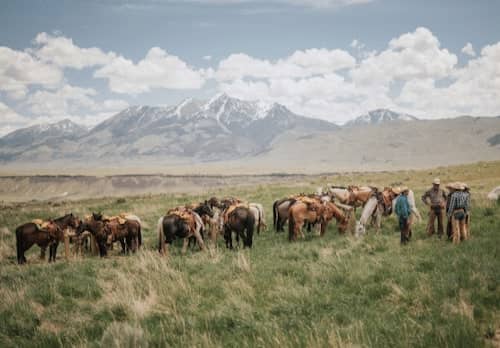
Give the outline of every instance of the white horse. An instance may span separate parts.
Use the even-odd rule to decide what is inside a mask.
[[[267,231],[267,225],[265,221],[265,215],[263,205],[259,203],[249,203],[249,208],[255,219],[255,221],[257,225],[257,231],[258,235],[260,232],[260,228],[262,228]]]
[[[383,213],[383,209],[378,202],[377,197],[371,197],[366,204],[363,209],[360,219],[356,224],[356,236],[360,236],[366,233],[366,226],[371,216],[372,217],[376,226],[377,230],[379,230],[381,226],[381,222]],[[409,190],[408,195],[408,201],[412,215],[416,220],[421,222],[422,218],[416,206],[415,197],[413,190]],[[391,203],[392,207],[392,211],[395,211],[395,207],[397,199],[400,195],[396,195]]]
[[[374,196],[368,200],[363,208],[360,219],[356,224],[356,231],[355,235],[358,237],[364,235],[366,232],[366,227],[364,227],[368,224],[369,218],[375,215],[375,222],[378,228],[381,221],[382,213],[382,209],[377,209],[379,204],[377,198]]]

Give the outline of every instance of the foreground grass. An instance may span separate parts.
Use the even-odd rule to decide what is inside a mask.
[[[209,194],[231,194],[265,204],[271,225],[270,209],[273,199],[299,191],[310,191],[325,183],[371,182],[381,186],[399,182],[410,185],[420,195],[432,176],[439,175],[444,180],[455,178],[465,180],[473,186],[472,239],[457,246],[424,234],[425,223],[416,225],[412,242],[407,247],[400,247],[395,218],[384,219],[382,233],[357,240],[347,235],[338,235],[333,223],[324,238],[309,234],[305,240],[290,244],[284,235],[269,231],[256,236],[253,250],[226,251],[222,245],[210,253],[191,251],[183,257],[177,247],[169,259],[160,258],[156,252],[155,222],[167,208],[203,198],[198,196],[167,195],[91,200],[50,205],[37,203],[7,207],[0,212],[0,225],[13,232],[17,225],[35,217],[57,216],[71,210],[80,214],[100,210],[108,213],[134,211],[146,221],[144,250],[136,255],[126,257],[114,255],[104,260],[89,256],[68,262],[58,259],[57,263],[49,265],[36,260],[37,248],[31,250],[26,267],[15,265],[13,234],[4,229],[0,237],[0,346],[197,346],[356,346],[377,347],[400,346],[433,347],[439,346],[470,347],[497,345],[500,325],[500,263],[499,258],[500,206],[483,201],[484,194],[500,176],[498,163],[422,172],[363,174],[322,178],[293,187],[275,185],[245,189],[231,188]]]

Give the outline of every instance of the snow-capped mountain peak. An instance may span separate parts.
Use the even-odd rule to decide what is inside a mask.
[[[381,124],[387,122],[395,122],[406,121],[404,122],[419,120],[413,116],[408,114],[395,112],[391,110],[387,109],[377,109],[368,112],[368,113],[360,116],[346,123],[345,126],[352,126],[374,124]]]

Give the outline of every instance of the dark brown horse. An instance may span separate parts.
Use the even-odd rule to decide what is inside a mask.
[[[71,213],[61,217],[53,220],[54,223],[58,225],[63,232],[67,230],[65,229],[72,228],[75,232],[81,222],[79,218],[72,213]],[[41,252],[40,257],[41,259],[45,259],[45,257],[46,247],[41,247]]]
[[[100,256],[103,257],[107,255],[107,245],[106,247],[107,240],[107,236],[104,230],[105,225],[103,221],[95,219],[96,218],[100,219],[103,216],[98,214],[93,214],[93,217],[83,220],[77,229],[77,236],[82,236],[85,231],[90,232],[93,237],[94,237],[98,247]]]
[[[228,214],[227,219],[224,223],[224,237],[226,244],[226,248],[233,249],[232,238],[233,230],[236,234],[237,242],[239,242],[240,236],[243,240],[244,247],[252,248],[253,238],[253,232],[255,223],[255,219],[253,214],[248,207],[242,206],[238,206],[232,211]]]
[[[49,262],[55,261],[58,243],[64,239],[63,231],[57,224],[52,221],[49,221],[41,228],[36,224],[32,222],[24,224],[16,228],[16,237],[17,259],[19,264],[23,264],[27,262],[24,253],[35,244],[36,244],[43,249],[49,246],[50,250]]]

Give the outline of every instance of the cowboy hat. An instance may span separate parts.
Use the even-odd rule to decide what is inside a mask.
[[[401,192],[402,193],[406,191],[409,191],[409,188],[406,186],[404,186],[400,188]]]
[[[464,184],[459,182],[453,182],[446,185],[446,188],[456,190],[464,190],[465,188]]]
[[[435,178],[432,183],[436,185],[440,185],[440,179],[439,178]]]
[[[394,187],[391,189],[394,194],[398,195],[402,192],[400,187]]]

